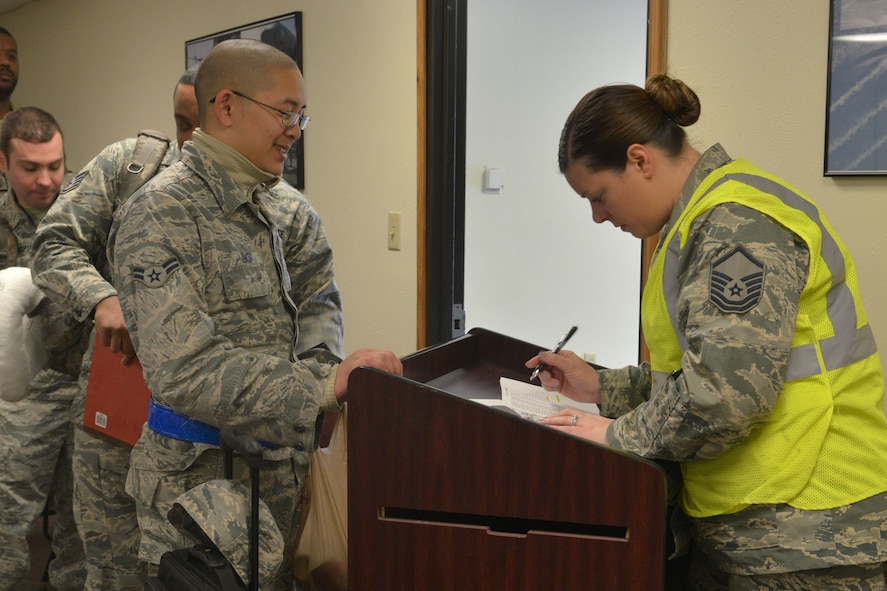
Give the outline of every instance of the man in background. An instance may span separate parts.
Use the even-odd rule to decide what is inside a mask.
[[[11,97],[17,85],[19,72],[18,52],[17,43],[10,32],[6,28],[0,27],[0,122],[13,108]],[[5,174],[0,174],[0,194],[9,189]]]
[[[35,283],[50,297],[72,309],[77,318],[84,321],[94,317],[95,331],[88,338],[89,348],[81,373],[81,388],[86,392],[96,334],[101,337],[101,346],[110,347],[113,353],[122,352],[127,362],[134,354],[105,256],[105,247],[114,212],[143,182],[180,159],[179,149],[198,125],[197,106],[194,90],[196,67],[186,71],[175,85],[173,98],[177,146],[154,131],[106,146],[64,189],[56,205],[46,216],[35,237],[32,267]],[[85,397],[81,395],[76,404],[77,426],[74,437],[74,494],[75,514],[84,543],[87,561],[86,591],[141,591],[145,583],[147,564],[137,559],[140,536],[134,503],[123,488],[129,467],[129,448],[92,435],[82,428]]]
[[[72,508],[72,466],[73,428],[72,403],[80,394],[79,376],[83,350],[83,324],[74,321],[64,309],[45,302],[38,308],[37,321],[43,328],[44,343],[51,352],[49,360],[30,382],[26,397],[18,402],[0,402],[0,455],[3,459],[0,474],[0,590],[19,591],[35,587],[28,579],[29,567],[28,534],[43,511],[51,488],[56,513],[51,546],[54,556],[49,566],[49,580],[55,589],[82,589],[85,576],[84,550],[76,529]],[[10,188],[0,196],[0,268],[29,266],[32,256],[32,242],[37,226],[57,197],[66,172],[62,131],[50,113],[29,106],[6,115],[0,128],[0,168],[7,176]]]
[[[16,87],[18,80],[19,68],[17,43],[11,34],[7,29],[0,27],[0,120],[13,109],[11,98],[12,94]]]

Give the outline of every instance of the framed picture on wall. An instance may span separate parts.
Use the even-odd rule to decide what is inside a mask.
[[[824,171],[825,176],[852,175],[887,175],[887,12],[882,1],[874,0],[831,0],[831,11],[828,62],[828,77]]]
[[[290,56],[304,72],[302,49],[302,12],[294,12],[219,32],[185,42],[185,54],[186,68],[199,64],[205,55],[217,44],[225,40],[242,38],[260,40],[273,46]],[[292,185],[302,191],[305,187],[304,150],[304,134],[292,147],[285,163],[283,177]]]

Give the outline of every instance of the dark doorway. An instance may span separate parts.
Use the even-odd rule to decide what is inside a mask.
[[[426,0],[426,120],[425,149],[426,153],[425,262],[425,345],[439,344],[464,333],[464,317],[461,313],[463,299],[465,164],[465,113],[467,0]]]

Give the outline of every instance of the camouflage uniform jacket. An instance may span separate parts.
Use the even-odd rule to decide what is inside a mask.
[[[717,206],[695,220],[692,233],[693,255],[680,266],[678,304],[690,351],[685,352],[682,374],[666,381],[659,391],[653,392],[650,365],[600,371],[603,416],[618,417],[608,429],[607,438],[613,448],[632,452],[644,457],[684,462],[713,457],[748,435],[754,427],[766,420],[781,390],[788,361],[801,292],[806,280],[810,252],[793,234],[760,212],[734,202]],[[721,568],[737,574],[781,572],[822,568],[835,565],[878,562],[887,559],[887,494],[882,494],[849,506],[822,511],[803,511],[787,506],[753,506],[736,514],[691,520],[695,539]],[[768,268],[761,304],[736,327],[736,316],[724,314],[716,306],[708,305],[710,265],[739,242]],[[704,178],[731,159],[718,144],[703,154],[682,190],[669,222],[660,234],[664,237]],[[737,370],[753,367],[755,372]]]
[[[297,463],[307,469],[308,455],[316,446],[315,434],[323,391],[334,367],[318,358],[299,360],[298,354],[324,343],[334,354],[341,355],[343,330],[340,293],[334,279],[332,252],[318,215],[300,193],[284,182],[270,182],[245,188],[234,184],[226,171],[190,142],[182,149],[182,160],[149,181],[117,211],[108,244],[108,257],[130,333],[154,399],[178,413],[217,426],[233,425],[255,437],[283,447],[272,452],[273,457],[299,456]],[[164,437],[142,438],[134,450],[133,463],[138,455],[164,464]]]
[[[12,191],[8,190],[0,194],[0,268],[6,268],[14,266],[27,267],[30,261],[31,246],[37,223],[18,203]]]
[[[70,377],[78,376],[85,347],[83,336],[87,328],[71,316],[64,307],[45,301],[38,308],[38,315],[45,344],[51,353],[46,367]],[[33,250],[33,241],[37,226],[36,222],[18,202],[11,188],[0,196],[0,269],[14,266],[28,267],[31,262]]]
[[[80,321],[89,318],[97,304],[107,297],[117,295],[117,291],[110,283],[110,272],[105,254],[106,245],[114,211],[120,206],[120,187],[127,164],[131,161],[137,138],[129,138],[107,146],[69,183],[63,188],[59,197],[38,228],[34,241],[34,252],[32,264],[35,284],[52,298],[66,302]],[[161,161],[160,171],[179,160],[179,152],[174,143]]]

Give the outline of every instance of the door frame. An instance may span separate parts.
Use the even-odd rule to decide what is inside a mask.
[[[465,195],[465,111],[467,50],[466,46],[467,0],[417,0],[417,91],[418,97],[417,182],[417,349],[449,340],[464,330],[464,249]],[[646,75],[665,72],[667,39],[667,0],[648,0],[647,56]],[[644,239],[641,250],[642,289],[646,281],[649,266],[659,235]],[[643,337],[639,334],[639,360],[649,360],[649,352]]]

